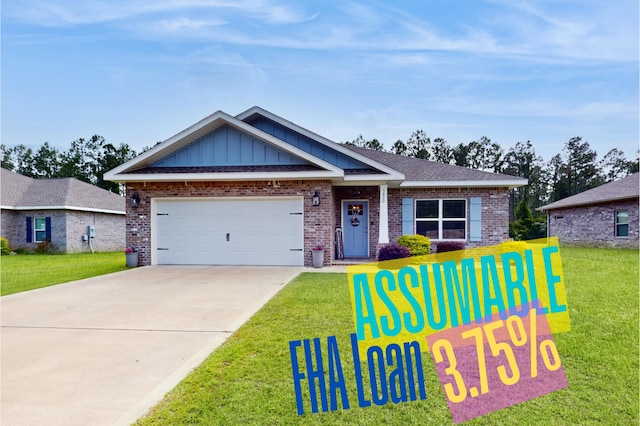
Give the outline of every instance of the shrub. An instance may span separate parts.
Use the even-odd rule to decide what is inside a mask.
[[[514,252],[518,252],[523,256],[525,251],[529,248],[527,243],[523,241],[506,241],[501,243],[500,243],[499,247],[500,253]]]
[[[9,254],[10,252],[8,241],[6,238],[0,238],[0,254],[5,255]]]
[[[35,252],[41,254],[48,254],[53,252],[54,250],[54,246],[51,242],[50,240],[45,240],[45,241],[38,243],[35,249]]]
[[[411,256],[411,252],[405,247],[398,244],[392,243],[382,247],[379,251],[378,256],[378,261],[382,261],[395,259],[406,258]]]
[[[426,255],[430,253],[431,243],[430,239],[424,235],[405,235],[398,238],[398,244],[407,248],[410,252],[411,256],[415,256]]]
[[[436,253],[440,253],[447,252],[462,250],[465,248],[465,244],[463,242],[453,241],[445,241],[443,242],[439,242],[436,247]]]

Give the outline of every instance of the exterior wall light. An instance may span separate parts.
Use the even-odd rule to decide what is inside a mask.
[[[140,199],[137,193],[138,192],[134,192],[131,197],[130,199],[130,203],[132,208],[138,208],[138,207],[140,203]]]
[[[312,205],[315,206],[319,206],[320,204],[320,197],[317,190],[316,190],[313,195],[312,198]]]

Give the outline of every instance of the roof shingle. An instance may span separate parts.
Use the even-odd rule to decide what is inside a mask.
[[[583,205],[596,204],[600,204],[620,200],[638,198],[640,197],[640,185],[639,183],[640,173],[635,173],[617,181],[611,182],[569,197],[562,199],[541,207],[537,209],[542,211]]]
[[[2,168],[0,177],[1,181],[0,204],[5,208],[18,208],[35,207],[39,208],[56,207],[72,208],[83,210],[96,210],[125,213],[125,198],[90,184],[71,178],[43,179],[33,179]]]

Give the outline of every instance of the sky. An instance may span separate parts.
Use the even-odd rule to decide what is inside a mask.
[[[619,148],[632,160],[639,146],[639,16],[637,0],[457,0],[401,1],[255,0],[3,0],[1,12],[1,143],[10,146],[21,144],[36,149],[45,142],[66,151],[73,140],[99,134],[112,144],[126,143],[138,151],[170,137],[219,109],[234,116],[256,105],[336,142],[350,141],[361,135],[366,139],[378,139],[388,149],[398,138],[406,141],[415,130],[422,129],[430,138],[443,137],[453,146],[486,136],[506,149],[530,139],[537,153],[549,161],[571,137],[580,136],[602,157],[612,148]]]

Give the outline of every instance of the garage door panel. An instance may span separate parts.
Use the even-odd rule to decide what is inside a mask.
[[[180,200],[156,200],[156,262],[160,264],[218,264],[241,265],[303,265],[303,233],[302,198],[284,198],[286,199]]]

